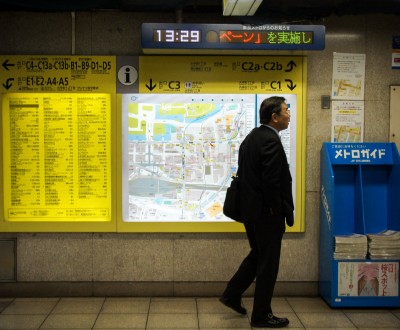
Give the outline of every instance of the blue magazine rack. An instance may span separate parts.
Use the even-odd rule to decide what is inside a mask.
[[[375,234],[385,230],[391,230],[400,231],[400,157],[395,143],[324,143],[321,150],[321,164],[320,247],[319,282],[319,292],[323,299],[332,307],[400,307],[399,286],[399,260],[389,259],[358,259],[334,259],[335,236],[340,235],[365,234]],[[374,267],[379,271],[379,275],[374,280],[373,289],[366,293],[359,289],[365,284],[360,282],[360,274],[365,267]]]

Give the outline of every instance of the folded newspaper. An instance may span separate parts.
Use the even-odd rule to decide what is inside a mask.
[[[367,241],[367,236],[365,235],[355,233],[350,235],[339,235],[335,236],[335,244],[334,259],[366,259],[368,246]]]
[[[368,240],[368,255],[370,259],[400,259],[400,231],[390,230],[385,230],[379,233],[371,234],[367,234]]]

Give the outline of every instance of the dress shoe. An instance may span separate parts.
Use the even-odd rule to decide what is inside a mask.
[[[229,298],[222,296],[219,300],[221,303],[237,312],[238,313],[243,315],[247,314],[247,310],[241,305],[241,299],[235,299]]]
[[[259,319],[253,319],[253,317],[251,321],[251,325],[252,327],[261,328],[281,328],[285,327],[289,324],[289,320],[286,318],[279,318],[275,316],[272,314],[268,314],[267,317]]]

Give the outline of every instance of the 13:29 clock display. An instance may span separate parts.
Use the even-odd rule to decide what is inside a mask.
[[[321,25],[302,25],[272,24],[257,25],[223,24],[197,24],[175,23],[142,23],[142,28],[141,35],[143,52],[152,52],[156,53],[171,52],[177,51],[177,53],[190,52],[194,50],[208,52],[212,52],[221,50],[229,52],[251,50],[257,50],[261,51],[268,50],[323,50],[325,47],[325,27]]]
[[[177,43],[175,42],[182,43],[201,43],[201,30],[195,30],[173,29],[154,29],[153,32],[153,42]]]

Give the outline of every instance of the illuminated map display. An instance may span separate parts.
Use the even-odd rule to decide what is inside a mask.
[[[226,190],[230,183],[232,174],[237,173],[238,151],[241,142],[254,127],[259,125],[258,118],[259,104],[271,94],[236,95],[214,94],[124,94],[122,98],[123,168],[122,170],[123,222],[232,222],[221,213],[225,198]],[[288,160],[293,182],[297,181],[296,157],[297,121],[297,97],[291,94],[279,94],[285,98],[291,112],[290,127],[280,133],[281,138]],[[296,188],[293,184],[293,196],[296,201]]]
[[[122,101],[123,115],[122,121],[123,141],[123,220],[129,222],[163,221],[167,222],[190,221],[231,221],[221,213],[227,187],[230,183],[231,175],[236,172],[238,151],[240,143],[256,124],[256,95],[218,95],[182,94],[178,95],[162,94],[155,95],[143,94],[125,94]]]

